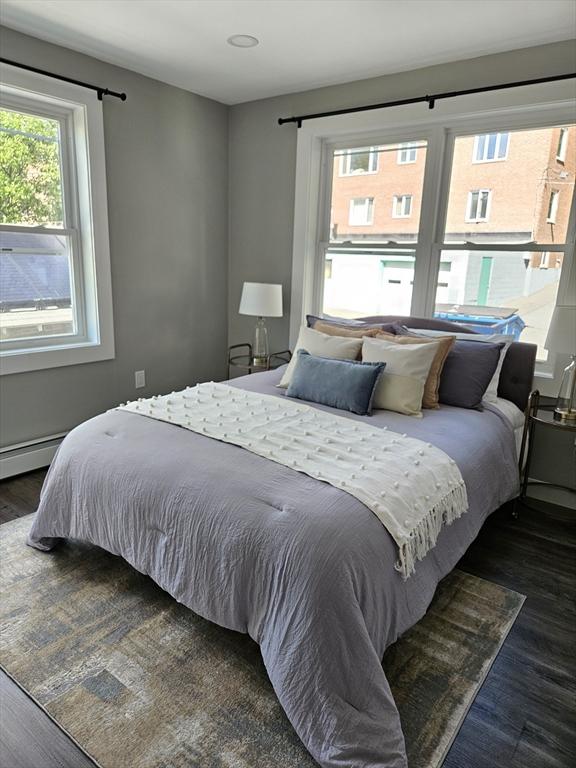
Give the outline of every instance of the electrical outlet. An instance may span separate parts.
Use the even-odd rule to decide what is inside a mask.
[[[135,388],[141,388],[145,387],[145,372],[146,371],[143,370],[139,371],[135,371]]]

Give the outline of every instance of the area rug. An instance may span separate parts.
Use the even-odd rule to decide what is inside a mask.
[[[277,701],[262,664],[258,646],[246,636],[219,627],[195,615],[117,557],[92,546],[69,542],[47,555],[24,545],[31,516],[0,525],[0,615],[2,626],[0,661],[6,672],[103,768],[311,768],[316,765],[299,741]],[[515,592],[456,570],[442,581],[427,615],[387,651],[383,665],[399,708],[411,768],[438,768],[516,617],[525,598]]]

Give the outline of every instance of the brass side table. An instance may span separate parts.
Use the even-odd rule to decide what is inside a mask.
[[[519,459],[519,468],[521,480],[520,491],[517,501],[524,502],[527,497],[527,490],[529,485],[553,487],[576,493],[576,489],[569,486],[537,480],[529,480],[535,437],[536,425],[542,425],[547,428],[576,433],[576,422],[564,422],[555,419],[553,406],[540,406],[540,393],[536,390],[531,393],[527,409]],[[515,504],[515,516],[517,516],[517,509]]]
[[[270,354],[263,364],[255,364],[253,358],[252,345],[248,343],[231,345],[228,350],[228,378],[230,378],[231,368],[239,368],[246,371],[250,374],[257,372],[272,370],[290,362],[291,354],[290,350],[285,350]]]

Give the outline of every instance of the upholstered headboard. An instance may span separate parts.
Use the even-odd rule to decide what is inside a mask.
[[[499,383],[498,396],[511,401],[524,412],[528,402],[529,395],[533,387],[533,380],[537,348],[535,344],[520,342],[513,342],[508,349],[502,368]],[[447,321],[428,318],[393,316],[371,316],[357,319],[369,322],[398,322],[411,328],[421,328],[425,329],[474,334],[475,332],[461,325]]]

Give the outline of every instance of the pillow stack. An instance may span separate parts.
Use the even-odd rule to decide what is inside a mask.
[[[414,330],[387,323],[369,324],[308,316],[309,327],[301,328],[293,356],[278,386],[288,388],[287,395],[365,415],[369,414],[372,407],[420,417],[422,409],[436,409],[440,403],[459,407],[481,409],[482,399],[496,398],[499,375],[511,338],[458,333],[451,335],[425,330]]]

